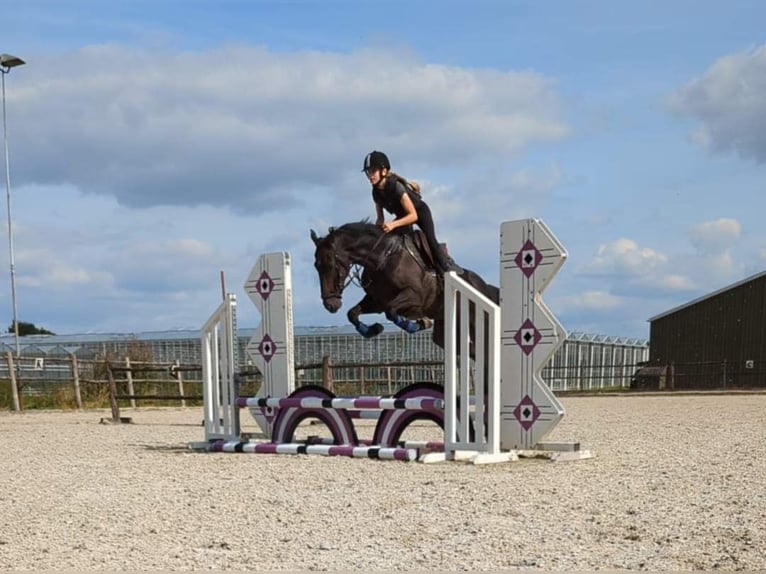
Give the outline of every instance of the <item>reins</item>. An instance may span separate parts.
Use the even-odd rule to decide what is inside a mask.
[[[352,263],[348,265],[349,272],[346,280],[340,291],[343,292],[348,285],[354,284],[363,289],[363,290],[370,285],[371,280],[365,284],[362,283],[361,277],[364,270],[364,264],[358,263]],[[384,232],[375,242],[370,250],[373,254],[382,240],[387,236]],[[374,271],[379,271],[382,267],[385,258],[381,258],[380,262],[375,266]],[[335,253],[335,257],[339,264],[346,265],[339,257]]]

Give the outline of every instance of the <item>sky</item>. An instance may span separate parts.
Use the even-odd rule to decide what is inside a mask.
[[[375,216],[369,184],[360,171],[365,154],[374,149],[386,151],[396,172],[419,182],[435,219],[437,235],[457,261],[495,284],[499,281],[499,228],[503,221],[541,218],[568,251],[567,261],[542,298],[567,330],[648,339],[650,317],[765,270],[766,260],[766,4],[759,0],[527,1],[204,0],[27,0],[3,11],[1,50],[27,61],[5,76],[18,318],[60,334],[199,329],[221,300],[221,271],[228,290],[237,293],[239,327],[255,327],[261,319],[242,288],[259,254],[283,250],[291,253],[296,326],[340,325],[362,292],[350,286],[341,313],[330,315],[321,304],[310,233]],[[12,325],[8,223],[3,217],[0,262],[0,326]]]

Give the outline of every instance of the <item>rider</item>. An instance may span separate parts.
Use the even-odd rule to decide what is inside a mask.
[[[423,231],[431,250],[437,273],[442,274],[451,270],[460,270],[444,254],[435,235],[434,225],[430,209],[419,193],[419,186],[414,185],[392,171],[388,157],[382,151],[373,151],[365,156],[363,170],[372,185],[372,194],[376,209],[376,224],[388,233],[398,228],[406,228],[415,223]],[[384,221],[384,209],[395,216],[395,219],[389,222]]]

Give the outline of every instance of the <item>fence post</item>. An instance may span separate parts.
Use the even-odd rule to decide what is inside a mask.
[[[134,388],[130,358],[127,355],[125,358],[126,373],[128,393],[132,398],[135,395]],[[130,403],[131,408],[136,408],[136,403],[135,399],[131,398]]]
[[[121,422],[119,406],[117,400],[117,390],[115,378],[109,361],[105,361],[109,385],[109,398],[112,415],[112,422],[119,425]]]
[[[9,375],[12,393],[13,407],[14,411],[19,412],[21,411],[21,406],[17,383],[15,367],[12,353],[9,350],[6,355],[8,366]]]
[[[363,366],[359,368],[360,384],[360,395],[364,396],[365,394],[365,370]]]
[[[387,380],[388,394],[389,396],[393,395],[392,386],[391,367],[387,365],[386,369],[387,375]]]
[[[331,359],[329,355],[324,355],[322,361],[322,386],[329,390],[333,393],[333,381],[331,363]]]
[[[184,392],[183,379],[182,372],[180,368],[180,362],[177,358],[174,362],[176,377],[178,381],[179,396],[184,397]],[[181,401],[181,407],[186,407],[186,402],[182,397]]]
[[[726,389],[727,383],[727,359],[723,359],[723,367],[722,372],[723,378],[722,385],[723,389]]]
[[[675,373],[674,362],[671,361],[670,365],[668,369],[668,387],[671,391],[675,389]]]
[[[80,386],[78,361],[76,355],[72,354],[71,357],[73,380],[74,395],[76,407],[78,410],[82,410],[82,403]]]

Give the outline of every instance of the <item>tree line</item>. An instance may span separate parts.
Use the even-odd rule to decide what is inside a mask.
[[[40,334],[43,335],[55,335],[55,333],[46,329],[42,327],[37,327],[36,324],[20,321],[18,323],[18,330],[19,336],[23,336]],[[14,324],[13,321],[7,329],[7,333],[15,333]]]

